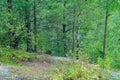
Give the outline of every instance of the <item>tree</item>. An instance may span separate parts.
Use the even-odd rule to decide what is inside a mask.
[[[107,42],[106,37],[107,39],[107,34],[108,20],[109,15],[110,17],[110,12],[114,11],[116,9],[116,5],[118,9],[118,1],[116,0],[111,0],[107,1],[107,0],[104,2],[106,3],[105,6],[105,16],[106,14],[105,18],[105,22],[104,33],[104,37],[103,50],[103,59],[105,59],[106,55],[106,50],[107,44],[106,40]],[[112,4],[112,5],[111,6],[111,4]]]
[[[106,56],[106,45],[108,45],[106,44],[106,37],[107,37],[107,25],[108,25],[108,9],[106,8],[106,18],[105,18],[105,27],[104,27],[104,44],[103,44],[103,59],[105,59],[105,56]],[[106,6],[107,7],[107,6]]]
[[[72,52],[74,55],[75,47],[75,30],[76,18],[75,13],[76,15],[76,0],[75,0],[73,4],[73,18],[72,31]]]
[[[27,29],[27,50],[28,52],[32,52],[33,51],[32,46],[32,33],[30,19],[30,5],[29,0],[26,0],[26,4],[25,13],[26,14],[25,17],[25,25]]]
[[[12,17],[9,16],[9,25],[10,23],[9,30],[9,34],[8,32],[9,36],[10,46],[13,48],[15,48],[14,43],[14,34],[15,36],[13,25]],[[8,6],[8,11],[11,15],[12,9],[12,0],[7,0]]]
[[[37,32],[36,19],[37,19],[36,16],[36,0],[34,0],[34,52],[37,52]]]
[[[66,7],[66,2],[64,1],[63,5],[64,3],[64,8],[63,19],[64,19],[63,26],[63,39],[64,43],[63,41],[64,49],[64,54],[67,52],[66,49],[67,51],[66,46],[67,48],[66,43],[66,11],[65,13]]]
[[[7,25],[9,29],[8,35],[9,35],[9,43],[10,43],[10,47],[14,49],[18,49],[19,46],[19,42],[21,38],[21,34],[18,34],[21,33],[20,31],[21,31],[21,25],[23,24],[21,23],[22,22],[22,18],[21,19],[19,19],[19,22],[17,21],[17,18],[21,18],[19,16],[20,15],[20,11],[16,11],[17,9],[14,9],[18,7],[22,7],[20,5],[17,5],[17,7],[15,5],[11,5],[14,4],[12,0],[9,0],[7,2],[8,3],[8,12],[9,12],[9,17],[8,18],[9,19],[9,25]],[[17,12],[17,14],[14,13],[14,12]],[[13,7],[13,8],[12,8]],[[20,30],[20,31],[19,31]],[[19,31],[19,32],[18,32]]]

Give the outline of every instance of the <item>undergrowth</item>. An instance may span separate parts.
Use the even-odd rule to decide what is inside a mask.
[[[60,63],[57,63],[55,68],[53,70],[53,74],[49,76],[50,78],[50,80],[110,80],[107,78],[111,78],[108,76],[110,76],[110,72],[109,71],[105,71],[98,65],[100,64],[89,64],[88,59],[86,55],[86,54],[84,55],[79,55],[79,59],[77,60],[74,58],[70,59],[72,60],[66,62],[64,61]]]
[[[4,48],[0,48],[0,62],[8,64],[20,65],[18,64],[22,61],[32,61],[36,59],[37,59],[37,55],[33,53],[29,53],[22,50],[14,50],[7,48],[2,49]]]
[[[101,71],[100,67],[97,65],[95,65],[91,67],[86,66],[84,63],[83,63],[76,62],[78,63],[71,62],[67,63],[69,62],[65,63],[59,65],[54,68],[54,74],[50,76],[51,80],[110,80],[106,78],[109,78],[105,76],[108,76],[109,72],[103,73]]]

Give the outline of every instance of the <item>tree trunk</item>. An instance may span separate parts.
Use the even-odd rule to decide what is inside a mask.
[[[56,35],[57,39],[56,45],[57,47],[57,52],[58,54],[60,49],[59,48],[59,43],[60,45],[59,40],[59,25],[57,23],[56,27],[57,25],[56,33],[57,31],[57,37]]]
[[[79,59],[79,55],[78,54],[80,50],[80,27],[78,28],[77,39],[77,48],[76,55],[76,59]]]
[[[63,24],[63,39],[64,49],[64,53],[68,52],[66,50],[66,24]]]
[[[66,23],[65,18],[66,20],[65,13],[64,11],[63,20],[64,18],[63,29],[63,43],[64,49],[64,53],[65,55],[67,51],[66,48]],[[66,3],[64,1],[64,8],[66,8]]]
[[[33,51],[32,46],[32,36],[31,31],[32,33],[31,29],[30,18],[30,9],[28,4],[29,2],[30,1],[26,0],[27,2],[27,6],[25,12],[26,10],[26,16],[25,20],[26,18],[25,23],[26,21],[25,25],[26,23],[27,33],[27,50],[28,52],[32,52]]]
[[[57,25],[57,31],[56,29],[57,33],[57,46],[59,50],[59,35],[58,24]]]
[[[11,26],[9,27],[9,31],[8,36],[9,34],[9,42],[10,40],[9,44],[10,42],[10,47],[14,48],[14,44],[13,39],[14,33],[12,27],[11,27],[13,24],[12,17],[9,17],[9,23]],[[8,6],[8,12],[11,13],[12,9],[12,0],[7,0]]]
[[[106,42],[107,34],[107,30],[108,18],[108,10],[106,10],[106,15],[105,22],[104,33],[104,37],[103,50],[103,59],[105,59],[106,55],[106,49],[107,43]]]
[[[9,27],[9,35],[10,47],[14,49],[18,49],[18,48],[19,38],[20,40],[19,36],[17,36],[15,35],[16,29],[15,27]],[[12,10],[12,0],[7,0],[8,6],[8,10],[10,14]],[[12,17],[9,17],[9,22],[11,26],[13,26],[13,22]]]
[[[19,42],[21,38],[21,36],[15,36],[14,39],[14,49],[16,49],[17,50],[19,46]]]
[[[34,52],[37,52],[37,32],[36,19],[36,0],[34,0]]]
[[[75,13],[76,7],[75,9],[75,4],[74,2],[74,6],[73,15],[73,21],[72,34],[72,52],[74,55],[75,48],[74,50],[75,46],[75,26],[76,22],[75,17]]]

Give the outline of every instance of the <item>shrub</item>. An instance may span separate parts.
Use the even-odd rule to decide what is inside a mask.
[[[105,80],[106,77],[103,75],[102,74],[100,69],[98,65],[94,65],[94,66],[88,68],[84,63],[82,64],[76,63],[72,62],[74,63],[65,63],[58,66],[54,69],[54,75],[51,76],[52,79],[50,80]]]
[[[22,61],[31,61],[35,59],[36,57],[36,55],[32,53],[28,53],[24,51],[20,50],[12,50],[8,48],[4,48],[3,50],[1,47],[0,51],[0,55],[1,59],[0,57],[0,62],[7,63],[12,63],[13,64],[18,63]]]

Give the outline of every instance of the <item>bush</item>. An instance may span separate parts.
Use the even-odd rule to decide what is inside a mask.
[[[100,69],[98,65],[94,65],[94,66],[88,68],[83,62],[83,64],[75,63],[66,63],[62,64],[58,66],[54,69],[54,75],[51,76],[52,79],[50,80],[105,80],[106,77],[103,75],[102,74]]]
[[[18,63],[22,61],[31,61],[35,59],[36,57],[36,55],[32,53],[30,53],[20,50],[12,50],[8,48],[3,48],[5,49],[1,48],[0,51],[0,55],[1,59],[0,57],[0,62],[6,63],[10,63],[14,64]]]
[[[101,59],[103,58],[98,58],[98,63],[100,66],[101,67],[107,69],[111,70],[110,69],[120,70],[120,62],[118,54],[117,56],[115,55],[107,55],[105,60]]]

